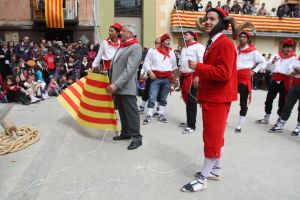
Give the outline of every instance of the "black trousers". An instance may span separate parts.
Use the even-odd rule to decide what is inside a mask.
[[[140,118],[137,107],[137,100],[136,96],[132,95],[126,95],[116,94],[114,97],[115,106],[119,111],[120,118],[122,127],[121,130],[121,135],[129,137],[133,137],[135,139],[142,139],[142,135],[140,133]]]
[[[188,95],[188,99],[186,107],[186,111],[187,123],[188,127],[194,129],[195,131],[196,126],[197,108],[197,103],[196,99],[198,88],[195,88],[192,84],[190,91]],[[182,75],[180,78],[180,84],[181,86],[184,80],[184,78]]]
[[[279,97],[277,115],[278,113],[279,117],[283,109],[285,103],[286,95],[287,95],[285,90],[284,83],[281,81],[279,85],[276,81],[272,80],[271,84],[268,90],[267,97],[265,103],[265,113],[267,114],[271,114],[272,108],[272,106],[273,102],[279,92]]]
[[[143,102],[144,101],[148,101],[149,97],[149,93],[151,81],[152,80],[148,77],[146,80],[145,85],[144,93],[142,97]]]
[[[298,116],[297,120],[299,124],[300,122],[300,85],[298,84],[292,87],[288,93],[287,99],[283,109],[281,113],[281,118],[286,121],[289,119],[291,113],[293,108],[297,101],[299,101],[298,106]]]
[[[238,92],[240,96],[240,116],[246,116],[248,108],[247,104],[248,100],[249,92],[247,86],[244,85],[240,83],[238,85]]]

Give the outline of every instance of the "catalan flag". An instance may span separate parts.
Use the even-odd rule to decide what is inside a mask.
[[[58,98],[58,100],[62,105],[77,122],[82,125],[87,127],[105,130],[109,130],[118,131],[119,129],[116,118],[113,101],[112,95],[107,93],[106,89],[109,85],[108,77],[105,75],[92,73],[88,73],[87,76],[82,78],[64,90]]]
[[[45,14],[46,24],[47,28],[64,28],[64,24],[63,7],[63,0],[45,0]]]

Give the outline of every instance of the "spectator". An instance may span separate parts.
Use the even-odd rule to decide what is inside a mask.
[[[45,58],[44,58],[47,65],[48,72],[52,75],[54,75],[55,71],[55,57],[53,53],[53,51],[50,47],[48,50],[48,52],[45,56]]]
[[[203,10],[203,6],[201,2],[203,0],[196,0],[194,4],[194,7],[195,11],[202,12]]]
[[[278,16],[277,15],[277,13],[276,8],[272,8],[269,14],[269,16],[274,17]]]
[[[176,0],[176,1],[174,5],[174,9],[180,10],[184,10],[185,2],[185,0]]]
[[[243,13],[242,12],[242,9],[238,2],[239,1],[234,1],[234,3],[232,7],[231,8],[230,13],[239,14]]]
[[[250,1],[245,1],[245,2],[242,9],[242,13],[245,15],[250,15],[251,13],[251,8]]]
[[[192,0],[186,0],[184,6],[184,10],[189,11],[194,11],[195,9],[194,8],[194,4],[193,6]]]
[[[293,10],[292,13],[292,17],[299,18],[300,18],[300,5],[296,5]]]
[[[61,93],[59,92],[60,90],[59,86],[58,84],[55,79],[55,78],[52,77],[50,80],[50,82],[48,86],[47,91],[49,96],[57,96]]]
[[[253,5],[249,5],[251,6],[251,10],[250,14],[256,16],[257,14],[257,8]]]
[[[216,8],[221,8],[221,1],[218,1],[217,4]]]
[[[28,36],[25,36],[20,44],[17,44],[15,48],[16,53],[19,58],[21,58],[22,57],[25,62],[29,60],[29,54],[31,46],[30,45],[30,40]]]
[[[88,57],[88,61],[91,65],[92,64],[97,54],[97,51],[96,53],[95,48],[93,44],[90,44],[89,48]]]
[[[79,40],[77,44],[78,44],[77,48],[75,50],[75,54],[79,54],[83,56],[84,55],[88,55],[88,52],[87,47],[86,49],[83,45],[83,41],[81,40]]]
[[[41,97],[41,85],[39,83],[35,82],[35,75],[30,75],[32,76],[29,76],[24,84],[24,86],[26,90],[26,94],[28,94],[30,98],[31,102],[31,103],[35,103],[40,101],[42,99],[40,99],[36,97]]]
[[[267,10],[265,8],[265,3],[262,3],[262,5],[257,14],[259,16],[265,16],[267,14]]]
[[[210,1],[209,0],[205,8],[205,12],[206,12],[210,9],[212,8],[212,2]]]
[[[223,10],[224,10],[229,13],[230,12],[230,8],[231,0],[227,0],[226,4],[222,6]]]
[[[280,18],[284,17],[288,17],[290,15],[289,11],[290,13],[290,9],[288,5],[288,1],[286,0],[285,0],[283,4],[278,7],[277,12],[277,16]]]
[[[9,75],[8,77],[7,75],[3,88],[6,93],[6,97],[8,102],[16,102],[21,103],[24,105],[28,105],[30,104],[30,100],[26,95],[26,94],[21,91],[21,87],[16,85],[13,77]]]

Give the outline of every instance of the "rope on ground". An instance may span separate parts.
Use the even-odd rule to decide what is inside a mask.
[[[39,132],[35,129],[28,127],[19,127],[21,128],[17,128],[16,132],[14,134],[7,131],[4,131],[0,133],[0,155],[3,155],[9,153],[18,151],[23,149],[38,141],[40,137],[40,136]]]

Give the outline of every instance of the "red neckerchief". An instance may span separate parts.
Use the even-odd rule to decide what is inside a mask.
[[[281,59],[286,59],[290,58],[297,55],[295,53],[293,50],[290,51],[288,55],[284,55],[282,50],[280,51],[278,52],[280,53],[278,53]]]
[[[167,51],[163,51],[162,47],[157,47],[157,49],[156,47],[157,51],[163,55],[164,55],[164,59],[163,59],[164,61],[166,57],[170,58],[170,55],[169,54],[171,50],[171,48],[167,48]]]
[[[138,42],[136,38],[131,38],[133,39],[130,39],[121,44],[120,48],[121,46],[121,48],[129,46],[133,44],[138,43]]]
[[[244,53],[246,53],[244,54],[249,53],[256,50],[256,49],[253,45],[249,44],[248,43],[248,48],[244,49],[241,49],[239,44],[238,48],[237,46],[238,52],[238,54]]]
[[[199,42],[194,41],[187,43],[187,45],[188,47],[194,45],[198,43]]]
[[[113,41],[109,38],[107,38],[106,41],[107,41],[109,46],[112,46],[116,48],[119,48],[121,43],[121,41],[119,38],[118,41],[116,43],[112,42]]]

